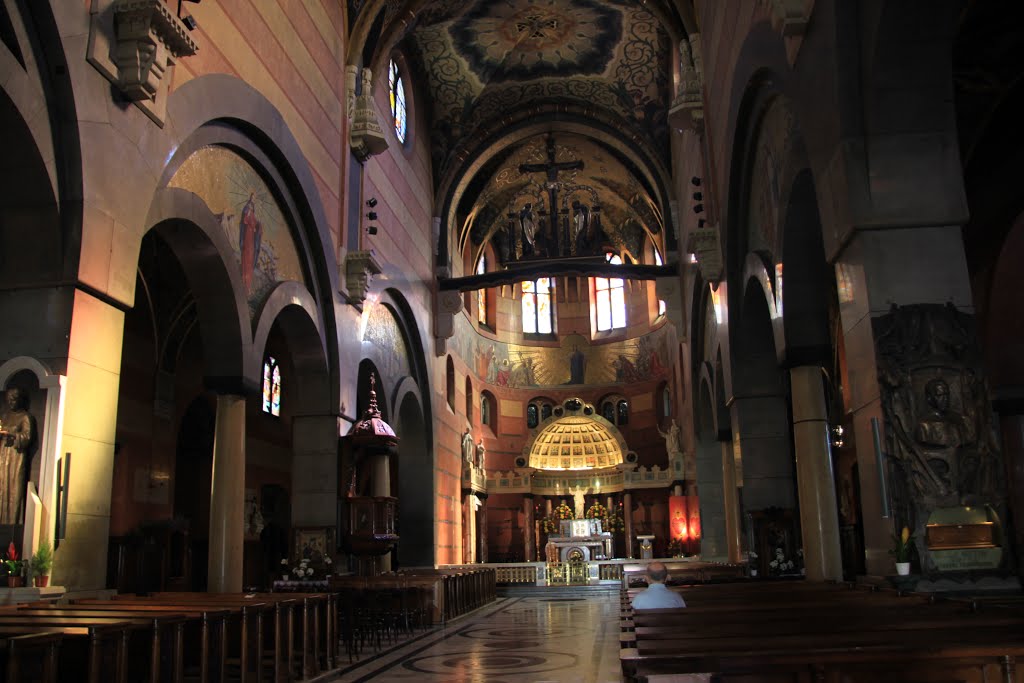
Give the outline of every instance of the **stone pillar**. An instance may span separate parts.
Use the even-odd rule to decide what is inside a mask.
[[[523,499],[524,521],[524,532],[523,536],[524,546],[524,552],[523,557],[525,562],[532,562],[536,560],[535,549],[535,529],[534,498],[532,494],[524,494]]]
[[[1024,563],[1021,554],[1024,550],[1024,414],[1019,413],[1021,406],[1010,407],[1008,402],[996,402],[996,408],[1000,411],[999,424],[1002,438],[1003,456],[1006,467],[1007,492],[1009,508],[1013,520],[1003,520],[1004,525],[1012,521],[1013,537],[1008,540],[1013,544],[1018,570]]]
[[[634,539],[633,535],[632,504],[632,494],[628,491],[624,491],[623,496],[625,537],[626,549],[626,559],[633,559],[633,547]]]
[[[473,502],[474,497],[471,493],[463,494],[462,514],[463,520],[463,564],[472,564],[475,560],[476,518]]]
[[[739,482],[737,476],[735,458],[731,441],[721,440],[722,486],[727,551],[727,557],[730,562],[742,562],[741,549],[742,545],[741,536],[743,527],[739,499]]]
[[[371,469],[372,475],[371,491],[374,496],[391,496],[389,455],[384,452],[371,455],[371,460],[368,464]],[[393,554],[389,552],[381,556],[377,563],[378,571],[382,573],[391,572]]]
[[[828,429],[822,370],[819,366],[792,367],[790,375],[793,427],[801,528],[807,579],[814,581],[842,580],[842,565],[836,497]]]
[[[836,279],[840,283],[839,304],[849,380],[844,402],[853,409],[853,428],[857,454],[864,539],[866,572],[870,575],[891,574],[894,562],[889,552],[895,520],[882,517],[881,493],[870,418],[878,418],[884,426],[884,420],[873,320],[889,313],[892,305],[949,304],[964,312],[973,311],[973,302],[960,225],[967,215],[965,203],[962,215],[950,216],[946,225],[879,229],[884,225],[876,223],[871,230],[858,230],[838,253],[835,261]],[[947,187],[950,201],[961,196]],[[882,428],[883,450],[888,435]],[[936,173],[945,166],[935,165]]]
[[[481,497],[475,493],[473,497],[476,510],[477,522],[478,548],[476,561],[479,563],[488,563],[488,529],[487,518],[486,497]]]
[[[212,593],[241,591],[243,576],[243,534],[245,471],[245,411],[246,401],[244,397],[229,394],[217,396],[217,405],[212,474],[210,516],[208,579],[208,590]]]
[[[545,516],[550,517],[553,511],[553,506],[552,501],[550,497],[545,497]]]
[[[673,484],[672,493],[671,495],[680,496],[684,495],[683,486],[681,483],[677,482]]]

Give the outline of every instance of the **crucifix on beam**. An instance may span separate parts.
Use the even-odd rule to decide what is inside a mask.
[[[580,160],[565,162],[557,162],[555,142],[552,135],[548,135],[546,139],[547,162],[541,163],[520,164],[519,172],[524,174],[542,172],[546,174],[545,188],[547,189],[550,209],[550,227],[553,234],[555,253],[547,255],[563,257],[568,255],[570,251],[567,222],[560,219],[560,212],[558,206],[558,193],[561,187],[558,177],[559,172],[583,169],[584,163]]]

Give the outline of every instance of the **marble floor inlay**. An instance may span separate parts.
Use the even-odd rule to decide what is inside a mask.
[[[559,588],[530,594],[501,597],[494,603],[436,629],[418,635],[392,647],[365,650],[358,661],[343,665],[339,674],[328,680],[349,683],[400,681],[444,681],[475,683],[613,683],[621,680],[618,656],[618,590],[596,591],[573,595],[559,594]]]

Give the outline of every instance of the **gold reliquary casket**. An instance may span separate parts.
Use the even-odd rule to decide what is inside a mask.
[[[925,529],[925,544],[937,569],[947,571],[957,571],[998,568],[1003,557],[1001,524],[994,510],[988,506],[965,506],[936,509],[930,516]]]

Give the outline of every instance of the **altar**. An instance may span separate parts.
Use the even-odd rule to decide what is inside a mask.
[[[603,560],[614,557],[612,534],[602,530],[602,522],[597,519],[576,519],[574,520],[562,520],[560,524],[560,533],[550,535],[546,548],[546,558],[548,562],[561,562]]]

